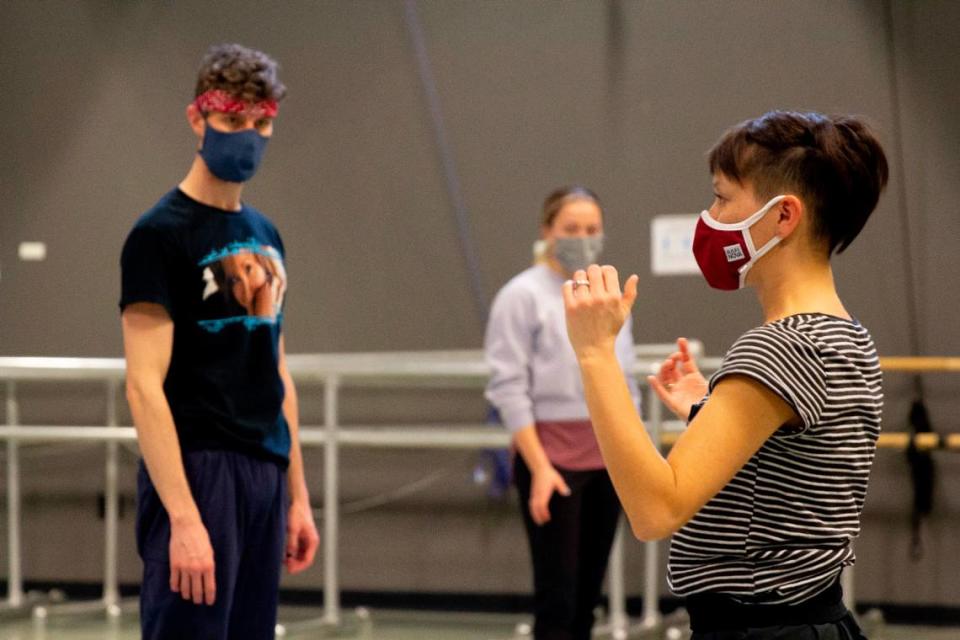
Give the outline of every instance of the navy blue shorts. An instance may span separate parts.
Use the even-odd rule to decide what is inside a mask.
[[[275,631],[281,566],[284,558],[287,502],[286,473],[278,464],[235,452],[208,450],[184,453],[184,464],[187,478],[214,550],[217,591],[215,603],[196,605],[170,589],[169,543],[170,539],[169,518],[141,460],[138,477],[137,544],[144,568],[140,599],[142,640],[196,639],[201,640],[273,640]]]

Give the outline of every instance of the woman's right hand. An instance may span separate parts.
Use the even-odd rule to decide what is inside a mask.
[[[547,464],[537,470],[532,472],[530,496],[528,504],[531,516],[535,524],[541,526],[550,521],[549,503],[555,490],[562,496],[569,496],[571,492],[560,473],[551,465]]]
[[[657,376],[648,376],[648,381],[664,404],[681,420],[688,420],[692,406],[706,396],[708,391],[708,383],[698,368],[694,358],[690,355],[688,341],[680,337],[677,341],[678,350],[662,362]]]

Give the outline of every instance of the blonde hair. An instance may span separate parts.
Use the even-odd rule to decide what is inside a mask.
[[[602,211],[602,206],[596,193],[590,189],[581,185],[570,185],[555,189],[548,195],[543,204],[541,218],[541,225],[545,227],[550,227],[563,206],[575,200],[585,200],[593,202]]]

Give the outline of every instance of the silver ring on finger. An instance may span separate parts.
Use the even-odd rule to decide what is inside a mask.
[[[573,288],[575,291],[578,287],[583,286],[589,288],[591,283],[587,280],[582,279],[578,279],[573,281]]]

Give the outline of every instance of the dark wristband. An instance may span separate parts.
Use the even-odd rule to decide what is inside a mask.
[[[693,421],[693,420],[697,414],[706,402],[706,397],[704,399],[692,405],[687,419],[687,424]]]

